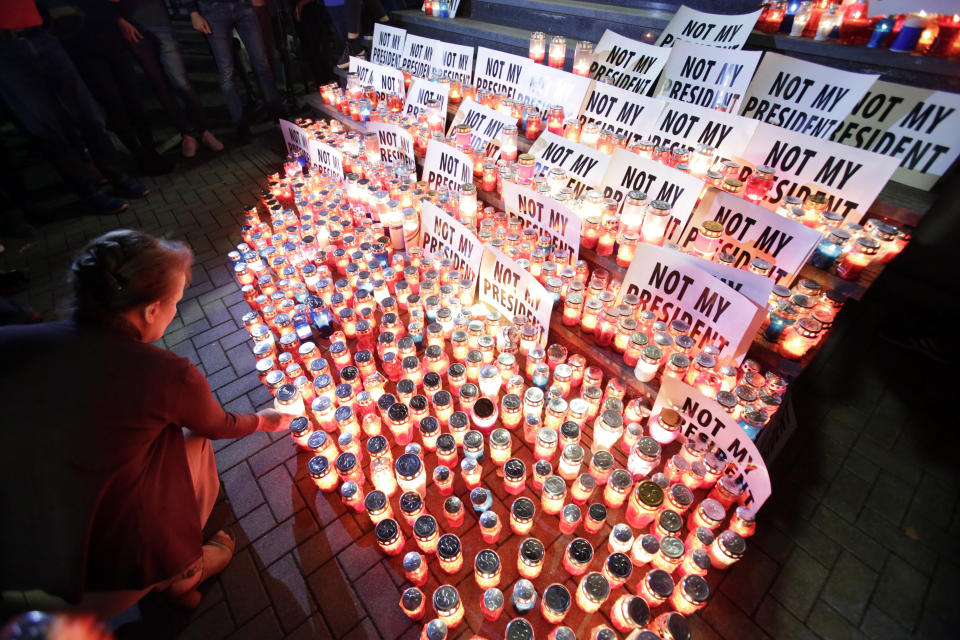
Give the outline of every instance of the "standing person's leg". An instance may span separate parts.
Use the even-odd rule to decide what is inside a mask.
[[[281,101],[261,33],[260,22],[253,8],[243,3],[237,3],[236,8],[237,14],[236,28],[246,50],[266,102],[271,112],[274,117],[286,117],[288,109]]]
[[[343,70],[349,68],[349,57],[356,57],[365,58],[365,53],[360,39],[361,27],[362,0],[344,0],[344,11],[346,15],[347,29],[347,39],[344,51],[336,65]]]
[[[151,84],[159,101],[178,132],[184,135],[190,133],[185,114],[174,94],[173,89],[164,74],[164,69],[161,63],[160,53],[161,41],[147,28],[139,28],[143,37],[138,43],[128,43],[128,46]]]
[[[243,102],[236,85],[236,63],[233,50],[232,36],[235,23],[235,8],[232,2],[211,2],[202,0],[198,4],[200,13],[209,26],[210,32],[207,37],[217,66],[221,90],[229,111],[233,124],[241,130],[246,127],[243,111]]]

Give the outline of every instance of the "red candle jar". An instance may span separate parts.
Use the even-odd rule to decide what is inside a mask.
[[[426,581],[428,576],[427,563],[424,557],[416,551],[406,553],[403,559],[403,566],[405,577],[416,586],[422,586]]]
[[[499,538],[500,533],[502,529],[502,525],[499,518],[495,512],[487,510],[480,515],[479,522],[481,532],[481,536],[486,543],[491,544],[496,544]]]
[[[574,533],[582,518],[582,512],[579,506],[572,504],[568,504],[563,507],[560,517],[559,530],[565,535]]]
[[[436,519],[432,516],[428,514],[418,516],[413,524],[413,529],[414,537],[418,546],[423,553],[430,555],[436,553],[439,536],[438,528]]]
[[[498,620],[503,610],[505,599],[501,590],[497,588],[489,588],[484,593],[481,602],[481,609],[485,619],[494,622]]]
[[[532,528],[535,514],[535,505],[531,499],[524,497],[515,499],[511,507],[511,528],[514,533],[518,535],[527,535]]]
[[[402,552],[403,547],[405,540],[404,536],[396,520],[390,518],[382,521],[377,524],[375,528],[375,534],[378,544],[383,552],[388,555],[395,556]]]
[[[400,606],[404,613],[412,620],[419,620],[423,618],[425,609],[425,601],[424,594],[416,587],[410,587],[404,591],[401,597]]]
[[[572,576],[576,576],[583,575],[587,570],[593,559],[594,551],[592,546],[586,539],[580,538],[574,538],[567,546],[565,552],[563,561],[564,569]]]
[[[568,612],[571,604],[571,595],[565,586],[558,583],[554,583],[549,585],[544,591],[541,600],[541,614],[548,623],[555,625],[562,623]]]
[[[539,576],[542,570],[545,553],[544,545],[537,538],[527,538],[521,542],[518,552],[517,565],[519,574],[523,577],[533,580]]]
[[[457,496],[451,496],[444,501],[444,514],[450,527],[455,528],[462,526],[464,519],[464,510],[462,502]]]
[[[628,594],[624,594],[617,599],[610,611],[610,619],[616,629],[624,633],[629,633],[636,629],[644,629],[650,620],[650,608],[642,598]]]

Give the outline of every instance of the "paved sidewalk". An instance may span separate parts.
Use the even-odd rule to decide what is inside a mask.
[[[801,427],[772,471],[774,494],[759,516],[758,535],[749,540],[747,557],[721,578],[710,605],[693,621],[697,640],[769,638],[954,638],[960,622],[955,587],[958,565],[953,543],[960,532],[956,423],[940,393],[947,371],[877,339],[877,324],[896,301],[869,298],[844,312],[836,334],[795,387],[795,400]],[[388,560],[378,552],[368,519],[347,513],[338,501],[319,496],[305,473],[306,456],[298,456],[287,434],[256,433],[240,440],[215,443],[228,514],[240,534],[237,556],[226,572],[206,586],[202,607],[185,618],[148,601],[141,614],[159,638],[178,626],[180,638],[416,638],[418,631],[397,608],[403,581],[397,559]],[[225,408],[245,413],[269,405],[271,398],[256,378],[247,334],[237,321],[246,308],[226,263],[225,253],[238,242],[241,206],[252,202],[267,173],[277,170],[280,160],[268,148],[279,141],[265,134],[253,145],[204,156],[170,176],[145,180],[154,193],[119,216],[81,216],[45,226],[30,247],[9,242],[0,266],[28,269],[32,284],[19,298],[49,316],[67,303],[66,271],[71,255],[89,239],[109,229],[128,226],[187,240],[196,253],[193,281],[162,344],[200,366]]]

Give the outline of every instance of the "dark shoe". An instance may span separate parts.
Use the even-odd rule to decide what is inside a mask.
[[[337,67],[341,69],[349,69],[349,57],[356,57],[362,59],[366,59],[366,54],[360,37],[353,39],[348,39],[343,53],[337,63]]]
[[[129,178],[115,185],[115,189],[118,194],[126,198],[142,198],[149,195],[150,191],[147,187]]]
[[[109,195],[101,191],[98,191],[84,198],[84,204],[98,214],[117,214],[126,210],[129,206],[127,202],[121,199]]]
[[[238,140],[241,145],[251,144],[253,140],[253,135],[248,125],[238,125],[236,129],[237,133]]]

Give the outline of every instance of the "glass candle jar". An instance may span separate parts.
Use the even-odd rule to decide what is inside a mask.
[[[582,512],[579,506],[575,504],[568,504],[563,507],[560,516],[559,528],[562,534],[566,535],[573,534],[582,519]]]
[[[674,441],[679,435],[683,420],[679,413],[672,409],[664,408],[655,418],[651,417],[649,421],[650,436],[663,446]]]
[[[593,546],[585,538],[575,538],[568,543],[565,552],[563,562],[565,570],[572,576],[584,575],[592,561],[594,554]]]
[[[742,536],[734,531],[727,530],[720,533],[715,539],[709,550],[712,566],[716,569],[726,569],[740,559],[744,554],[746,550],[746,544]]]
[[[576,505],[583,505],[589,500],[596,486],[596,479],[588,473],[584,473],[579,475],[572,485],[570,493],[571,499]]]
[[[439,532],[436,519],[427,513],[416,518],[412,525],[414,537],[418,546],[423,553],[428,555],[436,553],[439,539]]]
[[[511,526],[511,530],[518,535],[527,535],[532,528],[535,514],[535,506],[532,500],[526,497],[521,497],[514,500],[511,506],[511,516],[510,520]]]
[[[608,508],[613,509],[620,508],[626,502],[633,484],[633,479],[630,473],[622,469],[617,469],[612,472],[609,480],[606,484],[604,490],[604,502]]]
[[[630,527],[623,523],[618,523],[612,528],[608,537],[608,549],[610,553],[624,553],[629,551],[633,545],[634,537],[633,532]]]
[[[476,458],[465,456],[461,463],[461,475],[468,489],[472,490],[478,487],[481,481],[482,475],[482,466],[478,463]]]
[[[627,522],[636,529],[641,530],[651,523],[664,501],[664,491],[659,485],[650,480],[643,480],[636,485],[628,502],[626,517]]]
[[[498,554],[494,551],[489,549],[485,549],[476,554],[474,565],[474,575],[477,585],[482,589],[496,588],[499,584],[501,575],[501,563]]]
[[[667,612],[658,616],[649,627],[652,630],[663,640],[677,640],[688,639],[692,638],[690,626],[685,617],[679,613],[673,612]]]
[[[536,602],[537,594],[533,584],[530,580],[521,578],[514,585],[512,596],[512,600],[516,613],[523,614],[533,609]]]
[[[650,620],[650,608],[642,598],[625,593],[616,600],[610,611],[610,619],[615,628],[624,633],[629,633],[636,629],[644,629]]]
[[[435,618],[425,625],[420,636],[420,640],[447,640],[448,634],[447,624],[439,618]]]
[[[744,538],[750,537],[755,533],[756,527],[756,514],[751,508],[744,506],[738,506],[735,510],[731,518],[729,525],[729,529]]]
[[[841,278],[848,280],[854,280],[858,279],[865,268],[875,259],[880,247],[879,241],[874,238],[862,236],[858,238],[853,246],[844,256],[837,267],[836,274]]]
[[[518,552],[517,563],[518,571],[521,576],[532,580],[537,578],[542,570],[545,553],[545,547],[537,538],[527,538],[521,542]]]
[[[337,473],[332,469],[328,458],[323,456],[314,456],[308,463],[308,470],[313,481],[320,490],[326,493],[334,491],[339,484],[340,479]]]
[[[640,480],[644,478],[655,468],[659,466],[661,458],[661,446],[653,437],[645,436],[639,439],[631,451],[628,461],[628,470],[635,480]]]
[[[415,586],[404,590],[401,596],[400,606],[404,613],[412,620],[419,620],[423,618],[425,607],[425,600],[423,592]],[[418,558],[420,554],[415,554]],[[423,565],[424,570],[426,565]]]
[[[538,432],[534,452],[535,459],[540,460],[548,460],[552,459],[556,452],[558,441],[558,434],[555,428],[547,427],[541,427]]]
[[[444,502],[444,514],[447,520],[449,526],[454,528],[462,526],[464,518],[464,510],[462,502],[457,496],[449,496]]]
[[[646,383],[651,381],[656,375],[660,367],[662,361],[663,353],[659,346],[652,344],[648,344],[642,350],[641,355],[634,369],[634,374],[638,381]]]
[[[688,575],[693,575],[706,576],[711,568],[711,562],[708,549],[693,549],[687,552],[677,570],[677,575],[682,578]]]
[[[440,620],[445,624],[448,629],[456,628],[462,621],[464,614],[464,608],[456,588],[450,585],[442,585],[434,591],[432,600],[434,608]]]
[[[648,205],[641,228],[641,239],[647,243],[662,246],[668,222],[671,215],[671,208],[668,202],[660,200],[654,200]]]
[[[579,475],[584,455],[584,450],[579,444],[572,444],[564,447],[562,451],[557,470],[558,475],[563,479],[572,481]]]
[[[541,506],[545,514],[554,515],[560,513],[566,496],[567,488],[563,478],[556,476],[551,476],[545,479],[541,495]]]
[[[566,616],[572,601],[571,595],[565,586],[559,583],[552,583],[545,588],[541,600],[541,614],[546,621],[553,625],[560,624]]]
[[[550,67],[561,69],[564,67],[567,43],[565,38],[561,36],[554,36],[550,42],[549,48],[548,63]]]
[[[462,551],[462,545],[458,536],[450,532],[439,537],[437,545],[437,556],[440,568],[444,572],[448,574],[455,574],[461,569],[463,560]]]
[[[624,427],[622,415],[614,411],[604,411],[594,424],[594,428],[593,432],[594,440],[592,450],[595,452],[602,450],[608,451],[615,446],[622,435]]]
[[[578,586],[576,594],[576,601],[578,606],[584,613],[591,614],[597,612],[609,595],[610,587],[606,578],[600,572],[590,572],[583,576]]]
[[[380,521],[375,528],[375,534],[378,544],[383,552],[388,555],[393,556],[397,555],[402,552],[405,540],[404,536],[396,520],[390,518]]]
[[[609,554],[603,565],[602,573],[607,580],[611,590],[619,587],[629,580],[632,573],[633,567],[629,556],[621,552]]]
[[[710,589],[706,580],[698,575],[689,575],[682,578],[674,590],[670,602],[676,612],[685,615],[690,615],[706,606],[710,596]]]
[[[671,573],[679,566],[683,559],[685,551],[685,546],[682,540],[672,535],[661,537],[659,550],[650,563],[655,567]]]
[[[395,466],[397,481],[402,491],[415,491],[425,498],[426,494],[426,474],[423,462],[418,456],[411,454],[403,454],[397,458]]]
[[[500,520],[495,512],[487,510],[480,515],[479,521],[482,539],[489,544],[495,544],[499,537],[502,527]]]
[[[507,493],[513,495],[518,495],[524,491],[526,481],[527,473],[525,464],[518,458],[511,458],[503,465],[504,484],[504,488]]]
[[[497,588],[488,588],[483,594],[481,601],[481,610],[485,619],[494,622],[498,620],[503,610],[505,599],[502,591]]]
[[[389,518],[393,519],[393,511],[387,496],[384,492],[378,490],[374,490],[365,495],[364,502],[365,509],[373,524],[376,525],[381,521]]]
[[[603,526],[606,520],[607,514],[607,509],[602,503],[594,503],[588,506],[586,518],[584,520],[584,528],[587,533],[592,535],[598,532]]]
[[[541,491],[546,478],[553,475],[553,466],[550,461],[544,460],[540,460],[535,463],[534,468],[534,473],[531,479],[531,484],[534,491]]]
[[[675,585],[674,581],[670,574],[663,570],[654,568],[648,571],[639,582],[637,593],[639,597],[643,598],[650,608],[653,609],[666,602],[673,592]]]
[[[530,59],[538,63],[543,63],[546,53],[546,35],[542,32],[534,32],[530,34],[529,49],[528,55]]]
[[[631,560],[635,566],[643,566],[651,562],[659,551],[660,547],[660,543],[656,536],[648,533],[636,538],[631,549]]]

